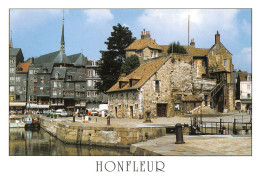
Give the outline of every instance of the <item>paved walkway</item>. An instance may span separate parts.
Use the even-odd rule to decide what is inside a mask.
[[[252,150],[252,137],[234,137],[230,135],[212,136],[206,135],[208,136],[184,136],[185,144],[175,144],[176,140],[176,135],[168,135],[159,138],[136,144],[131,145],[131,149],[130,151],[136,155],[153,155],[176,156],[193,156],[216,155],[220,156],[227,155],[233,155],[237,156],[239,155],[244,156],[244,155],[248,156],[252,156],[251,148]]]
[[[176,117],[165,118],[167,117],[152,118],[152,123],[142,123],[145,121],[142,119],[131,119],[121,118],[123,119],[115,118],[111,118],[110,123],[112,125],[136,126],[145,125],[145,126],[149,125],[174,125],[178,123],[186,124],[190,124],[190,117],[188,116],[174,116]],[[248,122],[250,121],[250,117],[251,116],[246,113],[240,113],[237,111],[234,112],[217,114],[220,116],[212,115],[205,115],[202,118],[203,121],[211,121],[213,122],[218,121],[219,123],[220,118],[225,122],[233,122],[234,120],[234,116],[236,116],[236,119],[242,119],[242,114],[243,116],[243,120],[244,122]],[[91,120],[88,121],[88,123],[93,124],[101,124],[105,125],[107,122],[107,118],[94,116],[90,116]],[[59,121],[72,122],[73,118],[71,117],[60,117],[56,119],[53,119],[49,117],[45,117],[43,118],[52,121]],[[76,122],[80,123],[81,121],[82,123],[82,118],[78,117],[76,117]]]

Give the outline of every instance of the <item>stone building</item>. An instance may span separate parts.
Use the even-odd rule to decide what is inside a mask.
[[[214,82],[204,80],[205,87],[202,89],[203,93],[197,90],[196,86],[194,84],[194,70],[192,67],[192,56],[177,54],[172,54],[167,56],[159,57],[149,62],[138,67],[137,69],[127,76],[121,76],[116,84],[107,91],[109,108],[111,117],[126,118],[146,118],[146,110],[151,110],[151,117],[168,117],[186,113],[199,106],[203,100],[199,95],[205,93],[206,88],[212,89],[216,84]],[[196,84],[202,83],[202,81],[198,81]]]
[[[130,57],[132,55],[137,55],[141,64],[147,63],[148,62],[160,56],[162,56],[163,49],[157,44],[155,40],[151,38],[150,32],[145,30],[141,32],[141,39],[138,39],[136,40],[130,45],[125,49],[126,53],[126,58]]]
[[[107,91],[109,96],[109,108],[112,117],[144,118],[146,109],[151,109],[151,116],[155,117],[164,116],[168,117],[180,114],[190,113],[197,109],[202,107],[210,109],[212,108],[216,111],[221,112],[234,109],[235,96],[232,72],[233,72],[232,55],[220,41],[220,35],[217,31],[215,35],[215,43],[210,49],[202,48],[196,48],[194,39],[191,40],[190,46],[184,46],[188,52],[186,55],[176,54],[167,55],[168,46],[162,45],[159,46],[155,41],[151,39],[149,31],[146,33],[142,32],[141,39],[133,42],[130,46],[126,48],[126,57],[137,54],[142,65],[128,76],[121,76],[116,84],[112,88]],[[156,57],[153,56],[155,50]]]

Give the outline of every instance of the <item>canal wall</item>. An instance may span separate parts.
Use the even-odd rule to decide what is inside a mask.
[[[43,129],[63,142],[67,144],[88,145],[100,146],[109,147],[114,147],[129,148],[133,144],[146,141],[150,139],[154,139],[166,135],[166,128],[162,127],[151,127],[147,126],[143,127],[135,127],[109,126],[94,124],[96,125],[85,123],[81,123],[73,124],[75,123],[53,122],[48,122],[42,121],[41,126]]]

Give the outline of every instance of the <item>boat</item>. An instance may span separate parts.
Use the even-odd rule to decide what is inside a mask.
[[[31,115],[28,115],[25,119],[25,127],[26,131],[28,129],[40,129],[40,123],[32,118]]]
[[[19,117],[15,115],[11,115],[9,118],[9,127],[12,128],[24,128],[25,127],[25,123],[23,118],[21,117]]]

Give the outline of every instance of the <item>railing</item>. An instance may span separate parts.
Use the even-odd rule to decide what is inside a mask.
[[[213,107],[214,109],[215,105],[214,98],[215,96],[221,89],[224,85],[224,82],[226,81],[222,80],[221,82],[214,87],[210,93],[211,97],[210,96],[211,107]]]
[[[252,129],[252,121],[244,122],[240,119],[241,120],[234,119],[234,121],[232,122],[224,122],[223,118],[222,120],[221,118],[220,121],[210,121],[206,122],[204,121],[200,121],[195,118],[193,119],[191,119],[190,134],[193,135],[199,135],[197,134],[204,135],[235,135],[239,134],[243,135],[248,134],[252,134],[252,132],[250,132]]]

